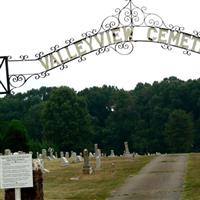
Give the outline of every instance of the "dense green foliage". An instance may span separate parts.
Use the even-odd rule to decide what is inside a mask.
[[[12,152],[21,151],[29,152],[29,147],[27,133],[26,129],[22,123],[21,121],[17,120],[13,120],[9,123],[8,128],[3,137],[2,141],[2,145],[5,149],[9,148]]]
[[[0,99],[0,136],[1,148],[4,148],[5,141],[9,140],[8,133],[11,121],[15,120],[19,120],[27,130],[30,148],[34,151],[41,151],[41,148],[47,148],[50,146],[57,150],[69,151],[72,150],[79,152],[84,148],[94,149],[92,144],[98,143],[100,148],[105,152],[113,149],[119,154],[123,153],[124,147],[123,142],[128,140],[130,150],[141,153],[154,152],[179,152],[200,151],[200,80],[194,80],[182,81],[173,76],[160,82],[154,82],[152,85],[139,83],[134,90],[128,91],[120,90],[116,87],[104,86],[100,88],[94,87],[77,92],[67,87],[53,88],[47,88],[43,87],[38,90],[32,90],[22,94],[20,93],[13,96],[7,96]],[[8,143],[6,148],[9,148]]]

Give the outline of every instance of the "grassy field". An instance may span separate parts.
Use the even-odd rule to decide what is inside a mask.
[[[127,177],[137,174],[137,172],[154,157],[141,156],[134,159],[122,158],[118,157],[114,158],[102,158],[102,169],[98,171],[91,175],[82,175],[82,167],[83,163],[76,164],[72,164],[67,167],[62,167],[60,160],[49,161],[45,161],[45,167],[51,172],[44,175],[44,188],[45,200],[105,200],[106,197],[108,197],[112,190],[113,190],[124,182]],[[2,199],[3,194],[1,190],[0,199]],[[95,162],[93,160],[91,165],[95,166]],[[75,180],[70,180],[70,178],[75,178]]]
[[[184,190],[182,196],[182,200],[200,200],[200,154],[190,154],[189,160],[188,163],[187,171],[185,179],[184,188]]]

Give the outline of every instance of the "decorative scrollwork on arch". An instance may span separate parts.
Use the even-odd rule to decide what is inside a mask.
[[[128,55],[132,53],[134,49],[134,46],[132,42],[120,42],[122,43],[115,44],[114,47],[111,47],[112,49],[121,55]]]

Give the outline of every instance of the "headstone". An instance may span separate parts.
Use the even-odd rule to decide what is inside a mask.
[[[12,154],[10,149],[5,149],[4,151],[4,155],[11,155]]]
[[[109,157],[115,157],[115,155],[114,150],[111,150],[111,153]]]
[[[96,170],[100,170],[101,168],[101,150],[99,149],[97,149],[97,150],[96,154],[97,152],[96,157]]]
[[[76,152],[72,152],[70,159],[69,157],[69,162],[73,163],[77,163],[78,161]]]
[[[64,166],[68,166],[69,165],[69,161],[64,157],[61,157],[61,165]]]
[[[94,156],[90,151],[89,156],[89,158],[94,158]]]
[[[130,153],[128,145],[128,142],[124,142],[125,148],[125,155],[127,154],[131,154]]]
[[[65,154],[65,158],[68,159],[69,157],[69,152],[66,152]]]
[[[49,158],[47,159],[51,161],[52,159],[50,156],[46,157]]]
[[[95,157],[97,157],[98,144],[94,144],[94,147]]]
[[[53,160],[53,152],[54,152],[53,148],[49,147],[48,149],[49,155]]]
[[[55,159],[59,158],[58,157],[58,153],[56,151],[55,153]]]
[[[42,158],[45,159],[47,158],[47,153],[46,149],[42,149]]]
[[[128,142],[124,142],[125,147],[124,156],[127,157],[132,157],[132,155],[130,153],[128,145]]]
[[[61,151],[60,154],[60,158],[64,157],[64,152]]]
[[[77,162],[83,162],[84,161],[83,157],[79,155],[78,157],[77,155]]]
[[[36,157],[38,160],[39,156],[39,152],[36,152]]]
[[[93,171],[91,165],[90,167],[89,158],[89,154],[87,149],[84,149],[83,156],[84,154],[84,161],[83,170],[83,174],[92,174]]]

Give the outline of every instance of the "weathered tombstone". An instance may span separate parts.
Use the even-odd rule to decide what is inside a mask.
[[[57,159],[58,158],[58,154],[59,153],[55,152],[55,158],[53,159]]]
[[[48,149],[49,155],[53,160],[54,155],[53,154],[54,151],[53,148],[49,147]]]
[[[101,150],[99,149],[97,149],[97,150],[96,154],[97,152],[96,157],[96,170],[100,170],[101,168]]]
[[[39,152],[36,152],[36,158],[39,158]]]
[[[64,152],[61,151],[60,154],[60,158],[64,157]]]
[[[4,151],[4,155],[11,155],[12,154],[10,149],[5,149]]]
[[[83,162],[84,161],[83,157],[79,155],[78,157],[77,155],[77,162]]]
[[[50,156],[46,157],[49,158],[47,159],[51,161],[52,159]]]
[[[73,163],[77,163],[78,161],[76,152],[72,152],[71,157],[69,159],[70,162]]]
[[[61,157],[61,165],[64,166],[68,166],[69,165],[69,161],[64,157]]]
[[[94,156],[90,151],[89,156],[89,158],[94,158]]]
[[[66,152],[65,154],[65,158],[68,159],[69,157],[69,152]]]
[[[124,142],[125,148],[125,155],[130,155],[129,147],[128,146],[128,142]]]
[[[42,149],[42,158],[45,159],[47,158],[47,153],[46,149]]]
[[[111,153],[109,157],[115,157],[115,155],[114,150],[111,150]]]
[[[94,147],[95,157],[97,157],[98,144],[94,144]]]
[[[89,158],[89,154],[87,149],[84,149],[83,156],[84,154],[84,161],[83,170],[83,174],[92,174],[93,171],[91,166],[90,165]]]

